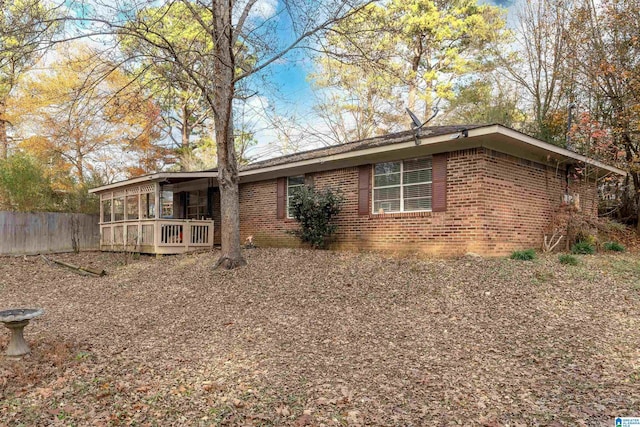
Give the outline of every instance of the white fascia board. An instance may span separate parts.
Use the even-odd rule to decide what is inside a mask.
[[[498,133],[542,149],[565,157],[574,159],[600,168],[626,177],[627,172],[615,167],[603,163],[599,161],[582,155],[558,146],[542,141],[506,127],[498,125],[476,129],[469,131],[469,136],[476,136],[476,131],[479,131],[477,135],[487,135],[493,133]]]
[[[546,151],[587,163],[617,174],[625,176],[626,172],[598,161],[554,145],[547,143],[500,125],[490,125],[484,127],[468,130],[468,138],[477,137],[487,137],[491,135],[500,134]],[[416,146],[414,137],[409,137],[406,141],[342,153],[266,167],[240,172],[240,176],[249,176],[325,163],[388,152],[411,148]],[[448,142],[454,143],[459,140],[462,131],[458,131],[447,134],[431,137],[427,135],[419,136],[419,145],[424,146]]]
[[[405,141],[374,147],[303,160],[239,172],[239,177],[245,177],[272,172],[285,171],[290,169],[326,163],[406,149],[416,146],[414,137],[404,137]],[[479,137],[486,137],[497,134],[503,135],[507,137],[555,154],[580,161],[623,176],[628,175],[625,171],[605,164],[601,162],[560,147],[542,141],[506,127],[499,125],[490,125],[484,127],[468,130],[468,138]],[[143,182],[149,182],[162,180],[170,178],[217,178],[217,172],[177,172],[175,173],[161,173],[144,176],[103,186],[88,191],[92,193],[96,193]],[[456,141],[461,132],[457,132],[431,137],[427,135],[419,135],[419,145],[423,146]]]
[[[142,176],[130,179],[131,180],[121,181],[95,188],[89,190],[89,193],[98,193],[135,184],[159,181],[172,178],[217,178],[217,172],[162,172],[164,173],[159,173]]]
[[[364,156],[416,147],[415,141],[412,136],[408,141],[364,149],[357,150],[304,160],[266,167],[240,172],[240,176],[249,176],[282,170],[331,162]],[[420,145],[433,144],[446,141],[451,139],[451,133],[430,138],[420,137]]]

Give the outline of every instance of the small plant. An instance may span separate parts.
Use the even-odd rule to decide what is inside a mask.
[[[326,248],[327,240],[336,231],[337,225],[332,223],[332,219],[339,213],[344,199],[340,192],[336,192],[329,188],[321,190],[317,190],[313,187],[303,186],[292,195],[290,208],[290,212],[293,218],[300,224],[300,229],[290,232],[298,237],[304,242],[308,243],[314,248]]]
[[[536,258],[536,254],[534,249],[528,249],[526,250],[519,251],[515,251],[510,255],[510,259],[519,260],[532,260]]]
[[[92,357],[92,354],[89,352],[84,351],[80,351],[76,354],[75,359],[78,360],[83,360],[88,359]]]
[[[621,244],[617,242],[613,241],[609,242],[605,242],[603,246],[606,250],[610,251],[619,252],[623,252],[625,251],[625,247]]]
[[[549,281],[553,279],[555,277],[554,276],[553,272],[546,271],[544,272],[536,272],[534,273],[534,277],[536,282],[544,283]]]
[[[574,254],[588,255],[596,253],[595,252],[595,245],[592,243],[588,241],[582,240],[574,244],[571,248],[571,252]]]
[[[595,235],[587,230],[581,229],[576,235],[576,237],[575,242],[578,243],[583,242],[587,243],[595,248],[597,244],[597,239]]]
[[[559,261],[561,264],[570,265],[574,266],[579,264],[579,263],[578,259],[574,256],[570,254],[562,254],[560,255],[559,256]]]

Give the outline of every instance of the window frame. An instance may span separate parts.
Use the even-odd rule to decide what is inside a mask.
[[[376,215],[395,214],[425,212],[433,212],[433,156],[424,156],[422,157],[410,158],[392,161],[374,163],[372,166],[371,181],[371,206],[372,214]],[[405,186],[425,185],[423,184],[428,184],[431,188],[431,208],[427,209],[405,210]],[[431,160],[431,180],[408,184],[404,184],[405,162],[412,161],[421,160],[423,159],[427,159]],[[399,197],[400,210],[396,211],[385,211],[381,213],[375,210],[375,204],[376,200],[375,195],[375,190],[386,188],[394,188],[400,186],[400,199]],[[386,163],[399,163],[400,167],[399,174],[400,180],[399,184],[395,185],[380,186],[376,187],[375,183],[376,173],[375,169],[377,164],[384,164]],[[419,170],[429,170],[427,169],[416,169]]]
[[[103,224],[129,222],[155,219],[156,197],[157,188],[155,183],[153,184],[147,184],[104,193],[100,194],[100,223]]]
[[[125,194],[125,215],[124,217],[126,221],[132,221],[140,219],[140,194]],[[131,209],[131,208],[135,206],[135,209]]]
[[[286,177],[286,188],[285,207],[286,211],[284,216],[288,219],[295,219],[290,213],[290,197],[291,199],[290,188],[292,187],[296,188],[299,187],[303,187],[305,184],[305,175],[298,175],[294,176]],[[289,180],[294,178],[302,178],[302,184],[289,185]]]
[[[148,192],[146,193],[140,193],[140,206],[139,208],[141,213],[141,219],[155,219],[155,194]]]
[[[174,219],[174,195],[173,191],[169,190],[164,190],[160,189],[159,205],[159,219]]]
[[[125,194],[118,196],[114,196],[112,200],[112,210],[113,214],[112,218],[112,222],[124,222],[126,218],[126,209],[125,205],[126,195]]]
[[[101,215],[100,222],[105,224],[114,222],[113,219],[113,198],[106,198],[101,200],[100,199],[101,207],[100,205],[101,211]],[[104,205],[109,205],[107,210],[107,206]],[[107,217],[108,215],[108,219],[106,219]]]

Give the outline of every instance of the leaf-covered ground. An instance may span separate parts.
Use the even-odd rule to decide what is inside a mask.
[[[32,346],[32,354],[18,361],[0,357],[0,425],[379,425],[418,426],[463,425],[508,426],[555,425],[612,426],[614,416],[640,416],[640,257],[631,254],[583,256],[579,266],[562,266],[555,255],[529,262],[495,259],[426,260],[387,258],[380,255],[280,249],[246,250],[248,266],[232,271],[211,270],[218,252],[134,260],[124,266],[122,255],[97,253],[59,255],[55,258],[82,265],[107,268],[109,275],[103,278],[83,277],[34,257],[0,259],[0,309],[15,307],[43,307],[47,314],[29,324],[24,334]],[[9,335],[3,327],[0,348],[5,349]]]

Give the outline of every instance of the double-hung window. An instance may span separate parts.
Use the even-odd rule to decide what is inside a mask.
[[[432,157],[419,158],[393,162],[378,163],[374,167],[373,200],[373,213],[413,212],[420,211],[430,211],[432,207]]]
[[[287,205],[286,203],[287,209],[287,218],[292,218],[292,197],[296,191],[303,187],[305,183],[305,178],[302,174],[302,176],[288,177],[287,180],[287,190],[286,197]]]

